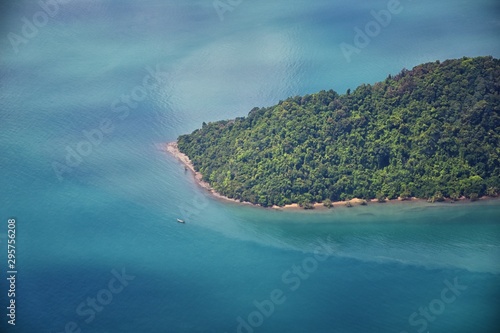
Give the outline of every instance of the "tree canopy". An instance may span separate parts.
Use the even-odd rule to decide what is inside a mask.
[[[486,195],[496,195],[500,186],[500,61],[491,57],[477,57],[422,64],[410,70],[403,69],[399,74],[372,85],[364,84],[342,96],[332,90],[309,95],[292,97],[271,107],[252,109],[246,117],[203,124],[202,128],[178,138],[178,148],[191,159],[195,168],[216,191],[228,197],[265,206],[299,203],[305,206],[313,202],[346,200],[355,197],[367,199],[407,197],[434,198],[466,196],[473,199]]]

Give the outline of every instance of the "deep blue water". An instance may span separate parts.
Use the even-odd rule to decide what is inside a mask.
[[[177,161],[160,150],[159,145],[201,126],[202,122],[244,116],[253,106],[269,106],[290,96],[331,88],[341,93],[364,82],[372,83],[422,62],[481,55],[500,56],[499,4],[495,1],[401,1],[398,14],[348,60],[340,48],[341,43],[354,44],[355,27],[363,28],[374,19],[369,12],[387,9],[387,1],[354,2],[326,1],[244,1],[225,13],[221,21],[211,1],[120,1],[74,0],[52,8],[54,14],[29,37],[23,36],[24,16],[30,23],[41,9],[37,1],[20,1],[1,5],[0,74],[0,188],[1,332],[10,332],[184,332],[238,332],[239,318],[245,321],[239,332],[428,332],[497,332],[500,312],[500,206],[497,201],[460,205],[377,205],[312,212],[281,212],[219,202],[200,189]],[[7,219],[15,216],[17,223],[16,327],[7,324]],[[187,219],[185,226],[174,222],[179,216]],[[80,151],[80,160],[68,156]],[[449,284],[459,284],[454,293]],[[148,77],[155,71],[158,80]]]

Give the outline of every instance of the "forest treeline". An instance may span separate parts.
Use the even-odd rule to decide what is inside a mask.
[[[447,197],[454,199],[464,196],[473,199],[486,195],[497,196],[500,185],[500,61],[491,57],[477,57],[422,64],[410,70],[403,69],[399,74],[372,85],[364,84],[341,95],[332,90],[289,98],[272,107],[252,109],[247,117],[209,123],[191,133],[178,138],[178,148],[191,159],[195,168],[214,189],[225,196],[266,206],[298,203],[307,207],[314,202],[346,200],[355,197],[368,199],[379,198],[416,197],[437,200]]]

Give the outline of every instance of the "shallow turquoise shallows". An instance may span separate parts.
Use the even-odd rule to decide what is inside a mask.
[[[251,333],[498,332],[500,295],[500,202],[482,201],[471,204],[376,204],[311,212],[276,211],[217,201],[198,186],[180,163],[163,152],[161,144],[200,127],[202,123],[245,115],[255,106],[270,106],[288,97],[331,88],[341,93],[364,82],[373,83],[423,62],[481,55],[500,56],[498,1],[369,1],[225,1],[211,1],[143,1],[75,0],[64,3],[45,1],[15,1],[0,6],[0,167],[0,332],[33,333],[162,333],[166,332]],[[7,219],[16,218],[16,327],[7,324]]]

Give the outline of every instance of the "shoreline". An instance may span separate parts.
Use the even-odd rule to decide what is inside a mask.
[[[348,207],[361,206],[369,204],[388,204],[411,203],[425,203],[434,204],[425,199],[413,197],[406,199],[399,198],[395,199],[387,199],[383,202],[379,202],[375,199],[366,200],[358,198],[354,198],[347,201],[339,201],[331,202],[331,207],[324,206],[323,203],[316,203],[312,204],[313,209],[306,209],[300,206],[296,203],[286,205],[281,207],[276,205],[268,207],[264,207],[247,201],[241,201],[227,197],[215,191],[207,182],[202,180],[202,174],[194,169],[194,165],[187,155],[179,151],[176,141],[166,143],[165,147],[165,151],[170,154],[184,165],[185,168],[190,170],[195,178],[195,182],[201,187],[209,192],[216,198],[225,201],[267,209],[280,210],[309,210],[313,211],[318,210],[325,210],[336,207]],[[469,203],[474,201],[461,196],[456,202],[446,197],[442,202],[435,202],[438,203]],[[477,201],[486,201],[498,199],[500,198],[484,196],[477,199]]]
[[[166,144],[166,152],[170,153],[174,157],[183,164],[185,168],[189,169],[193,175],[197,184],[201,187],[209,192],[215,197],[222,200],[242,204],[255,205],[249,202],[241,202],[235,199],[229,198],[215,191],[210,185],[210,184],[202,180],[202,174],[196,171],[193,164],[187,155],[184,154],[178,149],[177,142],[170,142]]]

